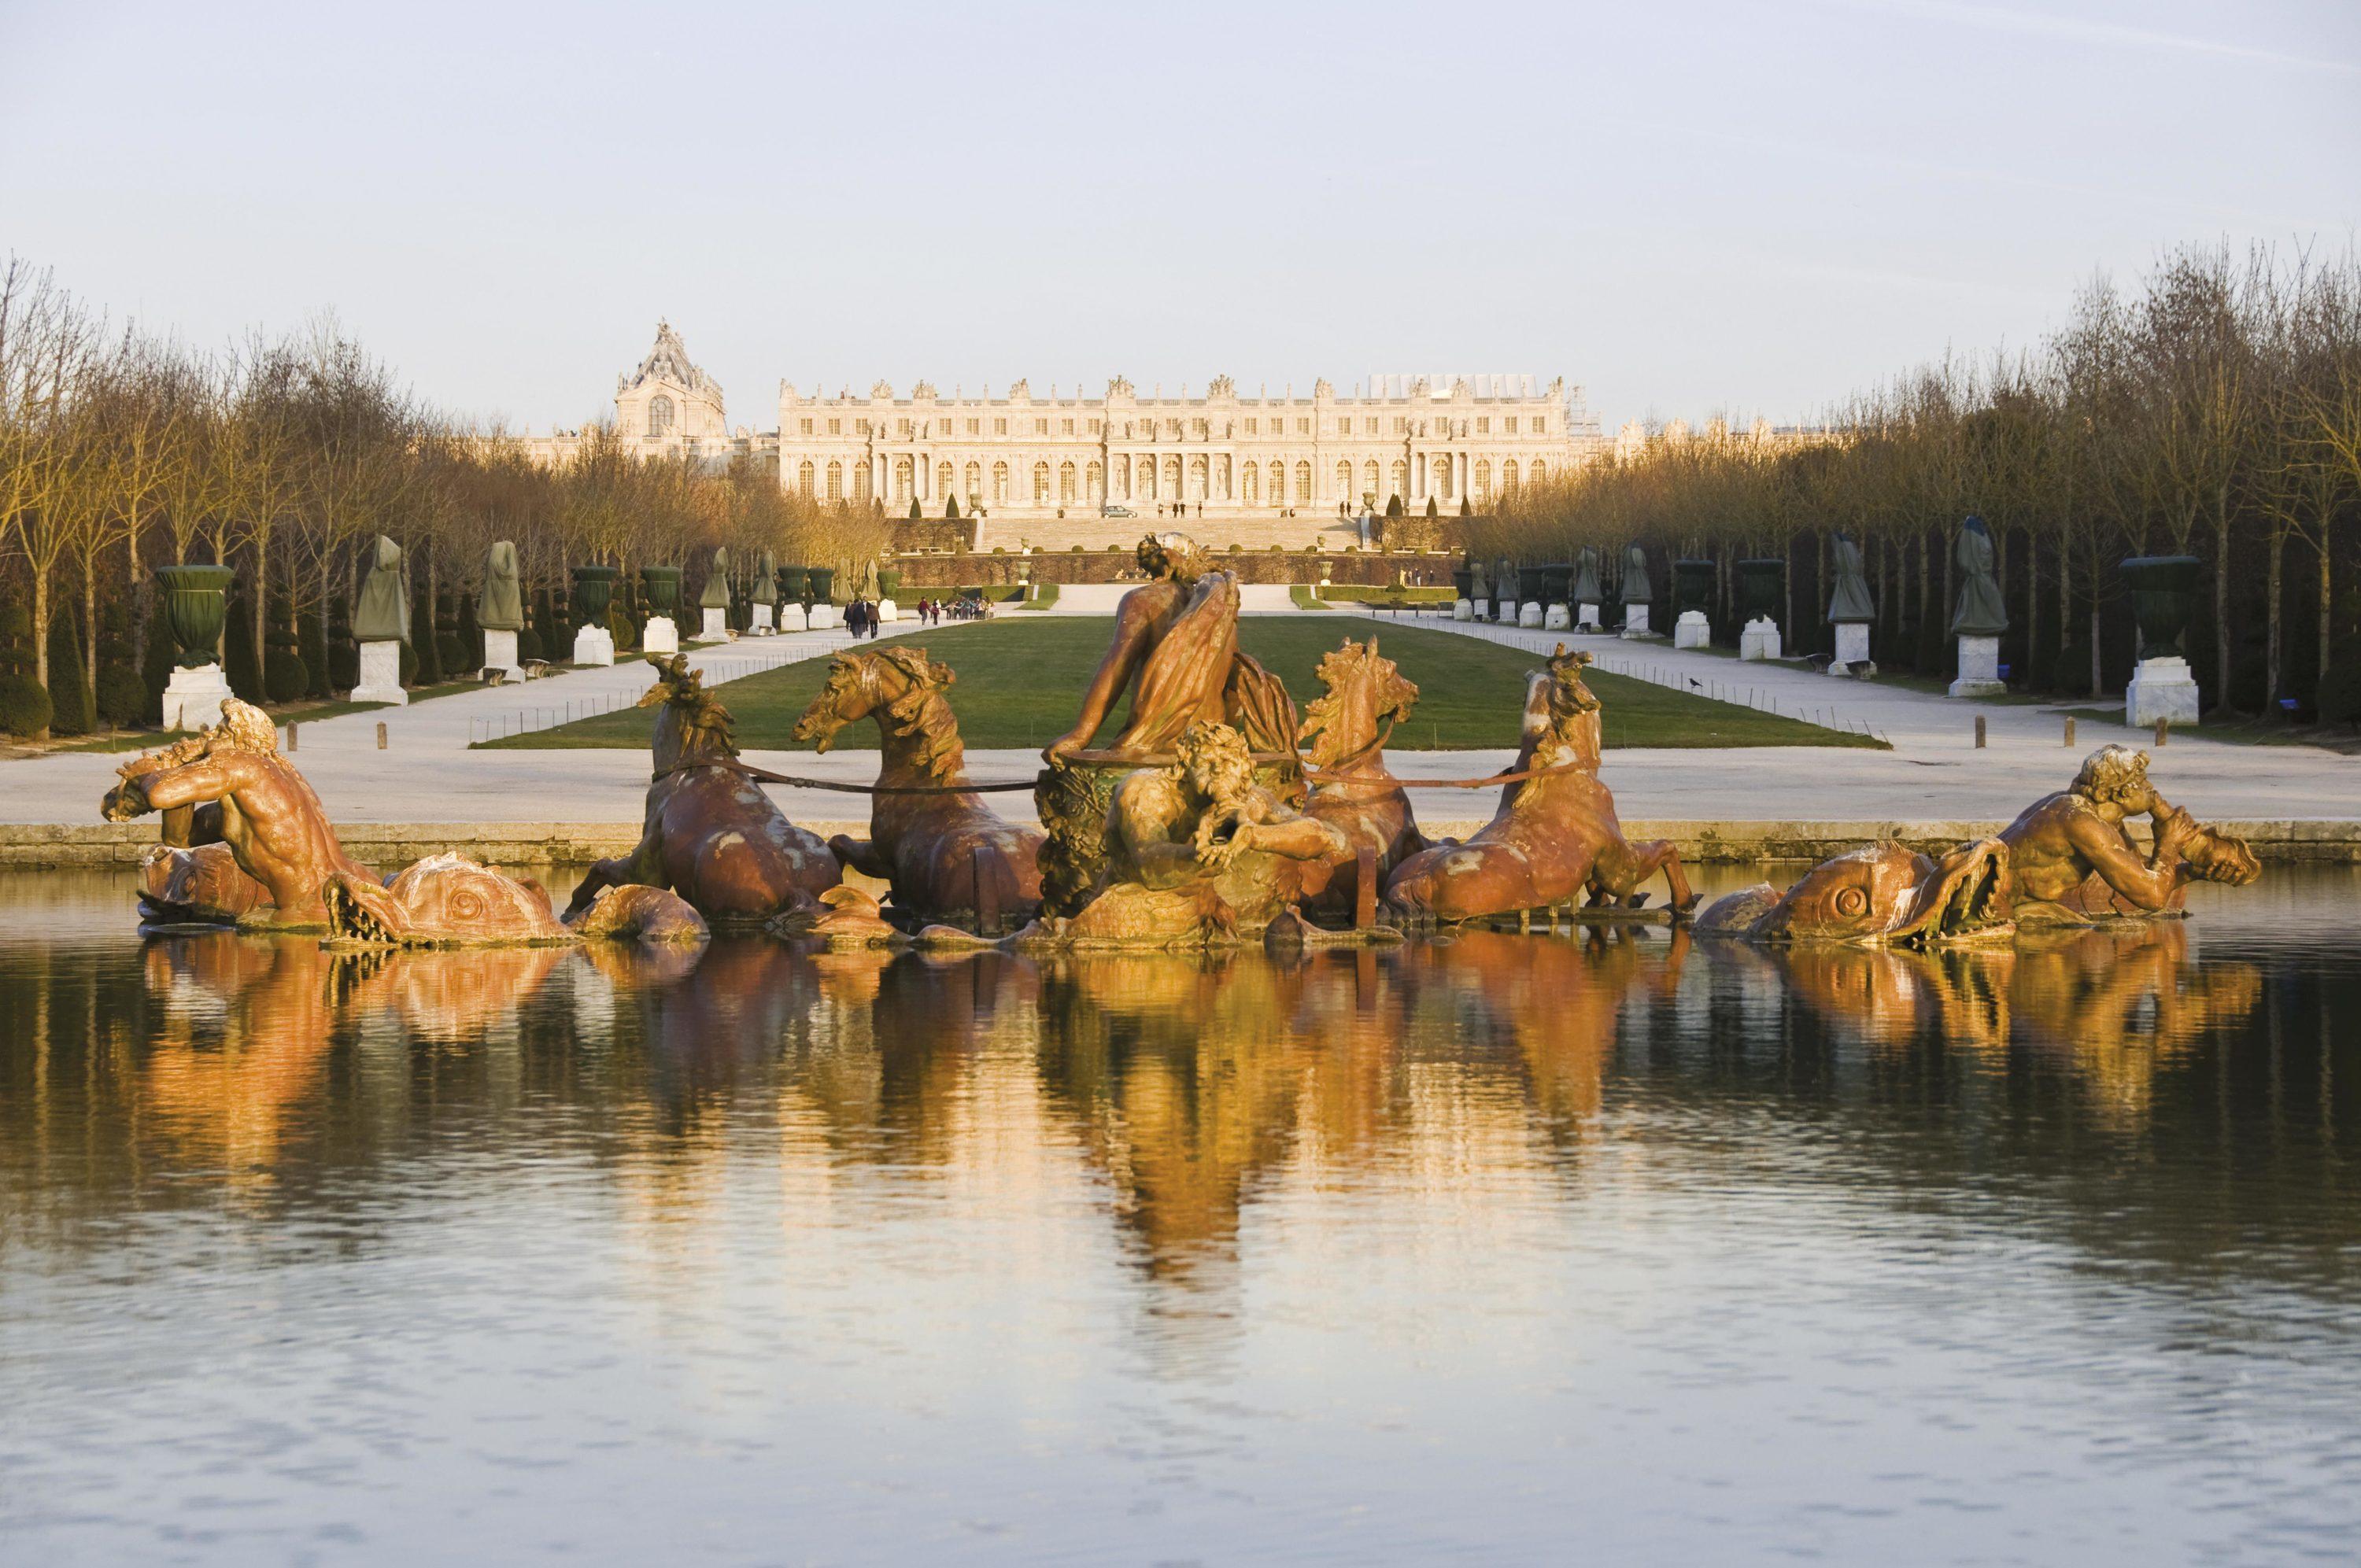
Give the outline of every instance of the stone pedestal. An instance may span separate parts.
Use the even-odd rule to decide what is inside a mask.
[[[407,705],[408,696],[401,683],[400,662],[401,642],[394,640],[363,641],[359,646],[359,682],[349,696],[352,702]]]
[[[729,641],[731,635],[727,623],[727,609],[718,607],[704,607],[701,611],[700,641]]]
[[[880,624],[896,622],[900,618],[897,605],[890,598],[881,598],[876,603],[876,619]]]
[[[1867,623],[1835,623],[1835,655],[1827,671],[1830,675],[1874,674],[1874,666],[1870,660],[1870,629]]]
[[[1455,602],[1451,617],[1456,621],[1467,621],[1473,620],[1475,613],[1472,601],[1466,598],[1458,598]]]
[[[756,603],[752,608],[752,622],[751,630],[753,635],[769,635],[775,630],[774,607],[766,603]]]
[[[1543,621],[1544,630],[1571,630],[1572,621],[1570,610],[1564,602],[1547,605]]]
[[[1490,600],[1486,598],[1477,598],[1470,601],[1470,610],[1469,619],[1480,621],[1489,620],[1491,617]]]
[[[833,604],[818,603],[810,607],[807,618],[808,630],[830,630],[841,627],[841,615]]]
[[[1650,606],[1643,604],[1625,606],[1625,618],[1621,634],[1624,638],[1637,638],[1648,636],[1650,628]]]
[[[1959,675],[1947,690],[1952,697],[1987,696],[2004,694],[2007,688],[1999,676],[1998,662],[1999,641],[1997,637],[1961,636],[1958,639]]]
[[[586,625],[577,630],[574,641],[572,661],[577,666],[590,667],[612,666],[614,661],[613,639],[609,630],[600,626]]]
[[[194,730],[221,721],[221,702],[233,695],[218,663],[193,668],[174,668],[162,698],[163,723],[167,729]]]
[[[1538,601],[1525,601],[1519,609],[1516,623],[1519,627],[1526,629],[1541,629],[1543,619],[1543,606]]]
[[[651,616],[646,622],[642,633],[642,650],[649,654],[671,654],[678,652],[679,641],[676,625],[669,616]]]
[[[1783,648],[1781,633],[1775,622],[1766,616],[1747,622],[1741,632],[1740,654],[1741,662],[1756,662],[1781,659]]]
[[[2125,692],[2125,723],[2136,729],[2150,729],[2160,720],[2179,725],[2194,725],[2200,721],[2200,692],[2186,659],[2178,655],[2141,660]]]
[[[507,672],[508,679],[522,680],[524,673],[517,653],[518,635],[514,630],[488,629],[483,631],[485,646],[484,668],[500,668]]]
[[[800,632],[807,629],[806,609],[798,603],[787,602],[780,605],[777,613],[777,628],[782,632]]]
[[[1674,646],[1677,649],[1691,649],[1708,646],[1710,641],[1710,629],[1708,620],[1702,611],[1687,610],[1677,619],[1673,637]]]
[[[1577,606],[1575,620],[1576,625],[1586,630],[1597,630],[1601,625],[1599,606],[1594,602]]]

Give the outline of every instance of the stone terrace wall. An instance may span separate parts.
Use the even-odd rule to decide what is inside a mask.
[[[1093,584],[1133,580],[1139,576],[1132,550],[1113,550],[1020,553],[917,552],[897,554],[893,564],[904,572],[905,588],[1014,584],[1029,566],[1031,581],[1067,584]],[[1334,583],[1380,586],[1391,583],[1398,569],[1416,586],[1447,586],[1459,557],[1449,552],[1323,552],[1210,551],[1213,563],[1253,584],[1318,584],[1324,571]]]

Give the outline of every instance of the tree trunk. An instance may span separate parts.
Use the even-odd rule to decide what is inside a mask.
[[[2275,709],[2282,686],[2282,630],[2281,601],[2285,527],[2275,527],[2270,532],[2268,571],[2266,685],[2263,706],[2266,716]]]
[[[2332,557],[2332,540],[2324,526],[2319,550],[2319,571],[2317,609],[2318,661],[2315,693],[2329,673],[2333,633]]]
[[[2047,672],[2040,668],[2042,662],[2037,656],[2039,616],[2038,590],[2039,535],[2029,527],[2026,531],[2026,663],[2029,687],[2039,689],[2039,684],[2048,678]]]
[[[1927,531],[1922,527],[1917,531],[1918,582],[1917,586],[1918,628],[1914,665],[1918,674],[1941,673],[1942,662],[1930,611],[1932,576],[1930,551]]]
[[[2072,590],[2071,586],[2071,542],[2061,541],[2059,554],[2060,578],[2057,615],[2057,624],[2059,645],[2052,671],[2053,681],[2062,680],[2064,661],[2070,647]]]
[[[268,552],[268,534],[266,531],[257,534],[254,546],[254,585],[249,629],[254,672],[261,686],[261,696],[268,700],[268,684],[265,678],[267,633],[269,602],[269,574]]]
[[[2214,582],[2214,630],[2216,640],[2216,704],[2225,712],[2235,711],[2232,696],[2232,676],[2233,662],[2229,623],[2230,539],[2227,480],[2221,483],[2216,499],[2216,543]]]
[[[95,561],[86,562],[83,573],[83,609],[82,652],[86,689],[92,694],[94,705],[97,687],[97,653],[98,639],[95,622],[96,582]]]
[[[2090,651],[2091,695],[2095,698],[2103,694],[2101,641],[2102,611],[2100,587],[2099,543],[2094,536],[2091,544],[2090,578]]]
[[[49,629],[51,613],[50,598],[50,575],[49,566],[35,564],[32,570],[34,590],[32,625],[35,675],[46,691],[49,685]],[[49,739],[49,729],[45,726],[30,739],[44,740]]]

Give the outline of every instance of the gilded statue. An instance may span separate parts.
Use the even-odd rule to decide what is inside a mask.
[[[2165,800],[2147,778],[2147,753],[2111,743],[2088,755],[2069,788],[2036,800],[2000,835],[2010,853],[2020,922],[2073,925],[2098,918],[2175,913],[2184,908],[2187,886],[2199,880],[2243,887],[2259,878],[2260,865],[2245,840],[2210,829]],[[2154,833],[2152,848],[2144,855],[2123,828],[2125,819],[2148,816]]]
[[[1966,843],[1938,858],[1916,851],[1896,840],[1880,840],[1819,863],[1783,894],[1766,883],[1719,898],[1697,918],[1699,934],[1747,938],[1763,941],[1923,947],[2006,938],[2012,928],[2009,852],[1999,839],[1987,839]]]
[[[1072,919],[1036,923],[1019,940],[1081,946],[1202,946],[1257,936],[1285,908],[1323,890],[1331,870],[1353,853],[1344,835],[1327,823],[1295,810],[1255,779],[1255,762],[1244,735],[1226,724],[1198,722],[1178,737],[1176,759],[1167,766],[1135,770],[1115,788],[1104,825],[1104,868],[1090,897]]]
[[[882,740],[879,786],[944,792],[876,795],[872,799],[871,835],[865,841],[840,834],[828,847],[844,867],[890,883],[895,910],[913,919],[977,927],[981,910],[1020,925],[1033,918],[1041,901],[1040,831],[1010,823],[990,808],[981,795],[958,789],[970,782],[955,715],[944,695],[956,678],[953,671],[915,646],[897,645],[836,655],[824,688],[797,720],[793,735],[826,752],[845,725],[873,718]]]
[[[643,837],[630,855],[597,861],[575,890],[567,912],[577,916],[604,888],[638,883],[677,892],[709,922],[757,924],[793,907],[805,906],[842,880],[837,861],[818,837],[792,824],[759,785],[733,766],[737,754],[731,717],[682,655],[649,657],[658,677],[635,706],[659,708],[653,737],[653,777],[646,797]]]
[[[1609,789],[1598,777],[1602,744],[1601,704],[1581,676],[1592,656],[1559,646],[1543,668],[1529,675],[1520,751],[1510,773],[1533,775],[1505,783],[1493,820],[1466,842],[1444,841],[1411,856],[1396,868],[1384,889],[1387,905],[1408,918],[1453,922],[1558,905],[1587,892],[1589,906],[1636,909],[1646,902],[1639,889],[1660,872],[1665,878],[1675,915],[1686,915],[1697,903],[1675,848],[1668,840],[1633,843],[1624,839]]]
[[[1316,670],[1324,693],[1304,707],[1300,737],[1320,778],[1302,808],[1306,814],[1338,829],[1354,853],[1332,876],[1324,892],[1307,902],[1307,908],[1330,916],[1350,917],[1356,906],[1359,850],[1372,850],[1378,893],[1394,866],[1427,847],[1405,788],[1387,768],[1383,747],[1397,725],[1410,715],[1419,697],[1419,687],[1400,674],[1394,662],[1380,655],[1375,635],[1364,645],[1346,639],[1338,649],[1324,655]]]
[[[219,803],[221,846],[200,846],[152,857],[143,874],[148,898],[170,907],[151,910],[151,917],[223,918],[284,928],[321,928],[327,922],[321,887],[335,872],[370,878],[373,874],[346,855],[316,795],[301,774],[278,751],[275,725],[262,711],[236,698],[226,698],[220,723],[123,767],[102,808],[107,821],[128,821],[148,812]],[[258,883],[266,900],[256,903],[219,862],[225,851],[237,872]]]

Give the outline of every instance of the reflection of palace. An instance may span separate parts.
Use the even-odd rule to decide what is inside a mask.
[[[1295,509],[1309,514],[1384,510],[1397,497],[1410,510],[1480,509],[1501,493],[1566,471],[1605,445],[1579,389],[1527,376],[1374,376],[1344,394],[1321,378],[1306,397],[1264,388],[1244,394],[1224,375],[1196,392],[1141,391],[1118,376],[1098,396],[1053,387],[1039,396],[1021,378],[999,394],[944,393],[922,379],[902,396],[882,380],[862,395],[780,389],[777,429],[760,433],[727,426],[721,387],[690,360],[678,334],[660,323],[655,345],[636,372],[620,378],[614,405],[619,429],[632,451],[720,463],[741,454],[774,466],[783,487],[826,500],[882,501],[898,514],[914,503],[935,518],[955,499],[963,516],[982,506],[995,519],[1039,521],[1117,503],[1140,511],[1183,502],[1210,520]],[[565,431],[530,443],[544,460],[562,460],[580,438]]]

